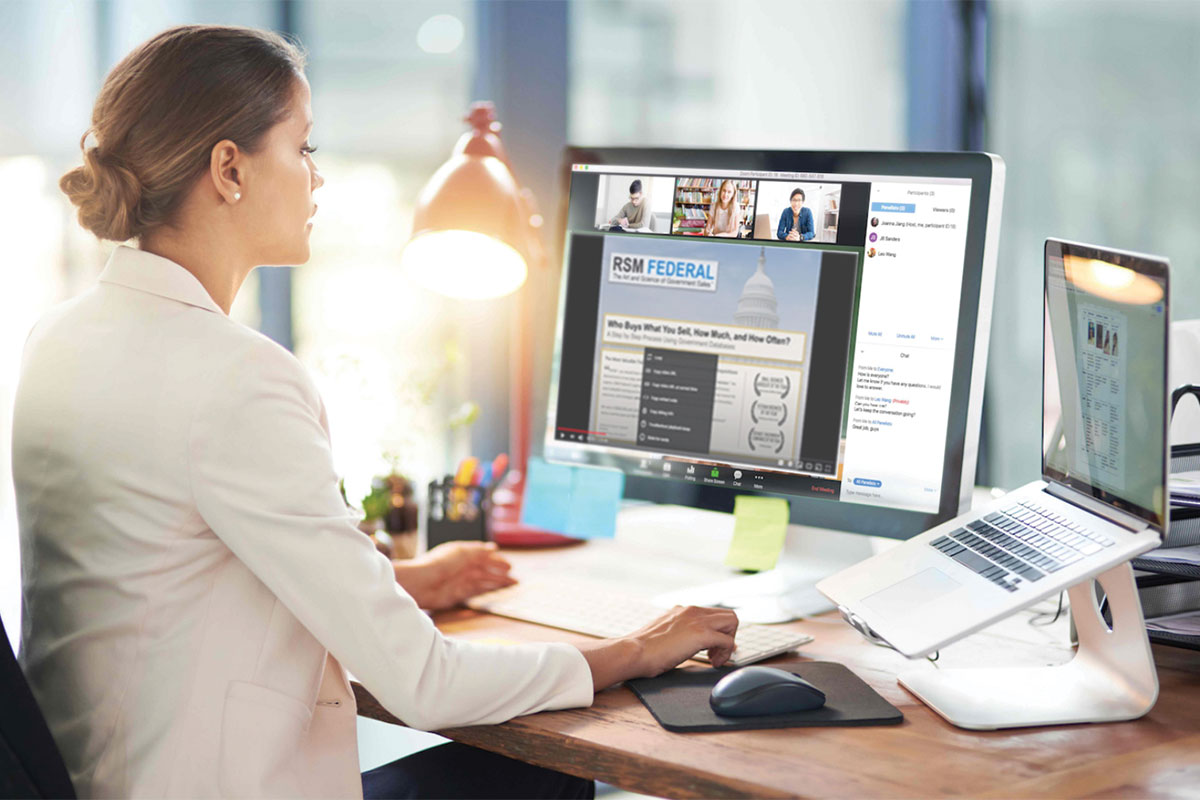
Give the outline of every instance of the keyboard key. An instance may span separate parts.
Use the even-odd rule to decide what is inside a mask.
[[[1017,573],[1031,581],[1035,581],[1043,578],[1045,574],[1031,566],[1021,566],[1016,569]]]
[[[974,571],[982,574],[986,571],[993,568],[994,565],[986,559],[979,555],[968,549],[964,549],[963,551],[953,556],[955,560]]]

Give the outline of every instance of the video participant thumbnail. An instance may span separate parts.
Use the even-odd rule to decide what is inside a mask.
[[[633,175],[606,175],[599,178],[594,225],[597,230],[642,233],[669,234],[674,184],[674,177],[641,177]]]
[[[783,181],[759,181],[757,209],[752,238],[793,242],[837,243],[842,184]]]
[[[799,468],[800,438],[808,388],[807,374],[823,253],[813,250],[668,240],[630,242],[613,236],[604,243],[590,426],[596,443],[630,445],[660,452],[707,455],[789,468]]]
[[[681,177],[675,183],[675,200],[671,233],[678,235],[729,238],[749,238],[753,225],[757,192],[757,181],[699,177]]]

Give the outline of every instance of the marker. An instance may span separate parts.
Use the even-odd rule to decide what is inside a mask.
[[[509,460],[506,453],[501,453],[496,456],[491,465],[491,477],[493,481],[499,482],[499,481],[507,469]]]
[[[479,463],[479,459],[470,455],[461,461],[455,476],[455,484],[462,486],[469,486]]]

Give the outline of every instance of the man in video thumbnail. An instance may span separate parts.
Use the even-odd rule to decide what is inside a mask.
[[[790,208],[785,208],[781,214],[777,231],[777,239],[787,241],[809,241],[815,237],[815,232],[813,218],[810,210],[804,205],[806,198],[804,191],[797,187],[790,194]]]
[[[629,186],[629,201],[620,209],[616,215],[609,220],[610,225],[622,229],[648,227],[649,223],[648,215],[643,200],[643,187],[640,179],[635,179]]]

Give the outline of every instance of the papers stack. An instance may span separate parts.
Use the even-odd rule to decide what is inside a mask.
[[[1168,482],[1171,505],[1179,507],[1200,508],[1200,470],[1190,471],[1170,474]]]

